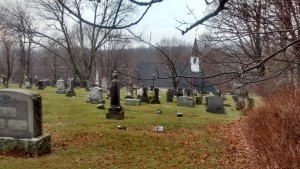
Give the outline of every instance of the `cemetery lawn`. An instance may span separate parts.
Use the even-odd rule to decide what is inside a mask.
[[[226,114],[215,114],[205,112],[205,105],[197,105],[193,108],[176,106],[176,102],[170,103],[166,102],[166,95],[164,91],[160,91],[160,98],[161,104],[153,104],[153,105],[142,103],[142,106],[132,106],[124,105],[124,90],[121,91],[121,104],[125,110],[125,120],[108,120],[105,116],[107,109],[103,110],[96,109],[96,104],[90,104],[86,102],[87,96],[85,89],[75,89],[76,93],[76,97],[67,97],[63,94],[56,94],[56,88],[46,87],[45,90],[38,90],[34,87],[32,90],[40,93],[42,97],[43,113],[43,129],[44,133],[51,134],[52,140],[52,153],[39,157],[14,156],[1,153],[0,158],[1,163],[0,168],[32,169],[39,168],[59,169],[64,168],[126,168],[130,169],[151,168],[160,168],[164,169],[175,168],[180,168],[184,169],[193,168],[232,168],[235,164],[234,160],[228,166],[226,156],[226,145],[221,138],[221,133],[209,131],[207,126],[227,124],[240,118],[240,113],[236,111],[234,106],[225,108]],[[154,131],[154,126],[163,126],[166,132],[158,133]],[[117,130],[118,125],[122,125],[126,126],[127,130]],[[233,105],[232,100],[229,96],[225,102]],[[156,109],[160,109],[163,114],[155,114]],[[177,112],[183,113],[183,117],[176,117]],[[109,107],[109,100],[106,100],[105,107]]]

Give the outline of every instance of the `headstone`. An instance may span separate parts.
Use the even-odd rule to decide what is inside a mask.
[[[248,97],[247,100],[248,101],[247,104],[247,108],[248,110],[252,110],[254,107],[254,99],[250,97]]]
[[[88,97],[87,103],[88,101],[88,103],[97,104],[101,103],[104,104],[105,102],[103,98],[102,91],[103,90],[99,87],[91,87],[89,90]]]
[[[176,94],[177,99],[178,97],[183,96],[183,89],[182,88],[178,88]]]
[[[173,102],[174,94],[174,90],[172,89],[168,89],[166,93],[166,98],[167,102]]]
[[[177,98],[177,105],[180,106],[190,107],[194,107],[194,103],[195,105],[193,97],[181,96]]]
[[[140,99],[142,98],[143,92],[143,86],[138,86],[137,89],[137,98]]]
[[[115,119],[119,120],[124,119],[124,111],[121,105],[120,104],[120,85],[118,80],[117,79],[118,76],[116,71],[114,71],[113,76],[112,74],[113,79],[111,83],[110,96],[110,106],[108,108],[108,113],[106,113],[106,118],[109,119]]]
[[[238,100],[236,104],[236,110],[243,110],[246,106],[246,102],[244,98],[245,97],[238,97]]]
[[[153,95],[152,99],[150,100],[150,104],[160,104],[159,97],[159,89],[158,88],[154,88]]]
[[[146,87],[143,87],[143,91],[141,99],[141,102],[149,103],[148,91],[148,87],[144,86]]]
[[[26,89],[31,89],[32,87],[32,83],[31,83],[29,78],[26,78],[25,81],[25,85]]]
[[[129,81],[126,85],[125,92],[125,98],[133,99],[134,98],[133,95],[133,84],[130,82]]]
[[[236,95],[232,95],[232,98],[235,104],[236,103],[238,102],[238,96]]]
[[[3,82],[3,86],[6,88],[8,88],[8,79],[5,75],[3,78],[2,76]]]
[[[107,79],[108,78],[104,77],[102,79],[101,87],[103,91],[108,91],[108,88]]]
[[[44,84],[43,80],[40,80],[37,82],[38,86],[38,90],[44,90]]]
[[[195,99],[196,105],[202,105],[203,100],[203,96],[196,96]]]
[[[128,105],[137,106],[141,105],[141,100],[139,99],[125,99],[125,105]]]
[[[122,130],[126,130],[127,128],[127,127],[122,125],[118,125],[117,129]]]
[[[224,113],[225,111],[224,107],[223,98],[219,96],[211,96],[207,97],[207,105],[206,112],[217,113]]]
[[[61,94],[65,94],[66,92],[65,87],[64,80],[57,80],[56,84],[57,88],[56,93]]]
[[[51,151],[51,136],[48,134],[43,134],[42,121],[42,97],[37,93],[31,91],[19,89],[4,89],[0,91],[0,151],[18,151],[28,153],[37,156]]]
[[[73,78],[70,78],[68,81],[68,85],[67,89],[66,94],[67,97],[71,97],[76,96],[75,89],[74,91],[75,85]]]
[[[109,85],[107,88],[107,93],[106,98],[109,99],[111,94],[111,87]]]
[[[176,113],[176,116],[179,117],[183,117],[183,114],[181,113]]]
[[[97,108],[100,109],[105,109],[105,108],[104,104],[101,103],[97,105]]]
[[[162,111],[160,109],[156,109],[155,113],[158,114],[162,114]]]
[[[193,97],[194,96],[192,92],[192,90],[189,86],[189,88],[186,88],[185,91],[185,95],[188,97]]]
[[[154,129],[154,131],[159,132],[164,132],[164,127],[162,126],[156,126]]]

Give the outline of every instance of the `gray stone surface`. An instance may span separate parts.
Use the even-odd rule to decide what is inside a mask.
[[[102,78],[101,87],[103,91],[108,91],[108,85],[107,78],[105,77]]]
[[[216,113],[225,113],[224,105],[223,100],[224,99],[220,96],[210,96],[208,97],[207,98],[207,106],[206,110],[207,112]]]
[[[94,104],[98,104],[100,103],[104,104],[103,94],[102,93],[102,89],[99,87],[91,87],[89,90],[88,96],[87,100],[88,98],[87,102]]]
[[[39,156],[43,154],[50,153],[51,151],[51,135],[49,134],[44,134],[37,137],[28,139],[18,139],[11,137],[0,137],[0,151],[10,151],[27,153],[34,156]]]
[[[75,86],[75,82],[74,82],[73,78],[70,78],[68,81],[68,87],[66,92],[66,96],[69,97],[76,96],[75,89],[74,91]]]
[[[65,80],[57,80],[56,84],[57,88],[56,93],[61,94],[65,94],[66,92],[64,81]]]
[[[137,106],[141,105],[141,100],[139,99],[125,99],[125,105],[128,105]]]
[[[133,99],[134,98],[133,95],[133,84],[130,82],[129,81],[126,85],[125,90],[125,98],[129,98]]]
[[[7,151],[12,151],[16,150],[37,155],[42,154],[46,152],[50,152],[51,148],[51,139],[50,135],[43,134],[42,123],[42,97],[37,93],[31,91],[19,89],[2,89],[0,92],[0,150]]]
[[[181,96],[177,98],[177,105],[180,106],[190,107],[194,107],[194,103],[195,105],[193,97]]]

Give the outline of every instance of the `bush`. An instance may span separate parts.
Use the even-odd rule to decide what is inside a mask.
[[[255,109],[247,113],[245,120],[246,124],[245,134],[249,142],[254,148],[255,152],[257,155],[257,160],[263,168],[300,168],[300,89],[295,89],[291,90],[290,88],[284,87],[262,98],[262,104]]]

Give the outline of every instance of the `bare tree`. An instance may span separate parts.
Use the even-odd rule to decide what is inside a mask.
[[[12,32],[8,29],[2,29],[0,32],[0,72],[2,72],[7,78],[7,86],[6,86],[7,88],[13,72],[15,66],[16,54],[16,37],[14,37]]]

